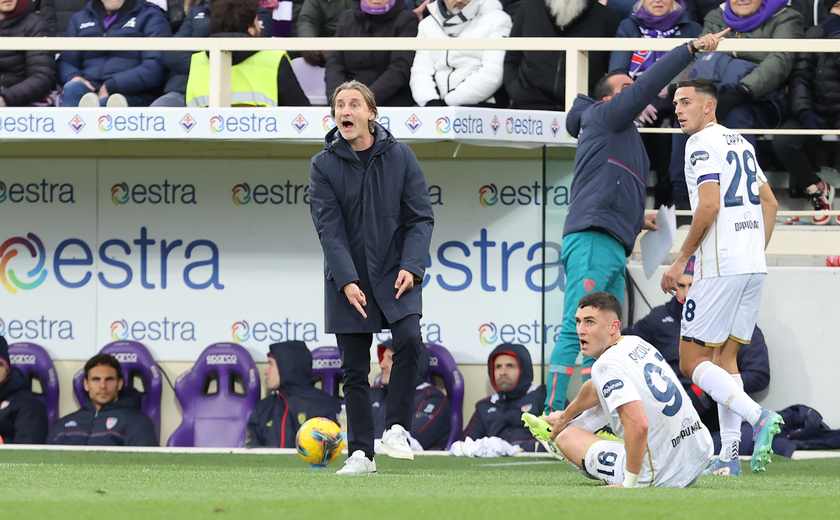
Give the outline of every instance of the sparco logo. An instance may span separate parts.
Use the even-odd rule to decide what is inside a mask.
[[[210,355],[206,357],[206,361],[208,365],[216,365],[233,364],[237,364],[237,356],[232,354],[226,355]]]
[[[602,391],[604,398],[608,398],[613,391],[618,389],[623,388],[624,384],[623,381],[616,379],[607,382],[603,387]]]
[[[36,358],[34,355],[16,354],[10,356],[10,360],[12,365],[32,365],[36,364]]]
[[[339,368],[343,365],[341,359],[316,359],[318,360],[313,360],[312,367],[314,369]]]
[[[116,353],[112,355],[121,363],[137,363],[137,353]]]

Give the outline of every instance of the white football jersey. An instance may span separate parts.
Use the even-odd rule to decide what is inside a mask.
[[[603,409],[608,415],[612,429],[619,437],[624,438],[624,428],[619,418],[618,407],[633,401],[641,401],[648,420],[648,448],[639,477],[639,485],[646,485],[670,487],[684,487],[691,484],[698,474],[707,466],[713,450],[711,435],[702,422],[674,372],[657,349],[637,336],[623,336],[613,346],[609,347],[593,365],[591,375]]]
[[[694,275],[696,279],[751,273],[766,273],[764,220],[758,192],[760,186],[768,181],[757,162],[753,146],[738,133],[718,124],[711,124],[689,138],[685,153],[685,175],[692,212],[696,212],[699,201],[698,186],[711,181],[720,185],[720,208],[717,218],[696,253]]]

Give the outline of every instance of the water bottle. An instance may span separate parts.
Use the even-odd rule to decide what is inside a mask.
[[[338,415],[339,425],[342,432],[345,433],[347,432],[347,415],[346,408],[345,404],[342,404],[340,411]]]

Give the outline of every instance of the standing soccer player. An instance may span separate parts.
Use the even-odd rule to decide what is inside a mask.
[[[749,343],[755,326],[767,271],[764,251],[772,234],[778,204],[756,159],[754,148],[741,135],[718,124],[716,119],[717,89],[710,80],[698,79],[680,82],[674,96],[675,113],[683,132],[691,136],[686,147],[685,172],[691,206],[694,217],[687,237],[674,263],[663,276],[661,284],[664,291],[673,294],[689,258],[696,255],[694,282],[687,295],[681,322],[680,370],[718,403],[722,447],[720,456],[714,460],[708,472],[723,475],[741,475],[741,468],[738,456],[741,417],[753,425],[755,444],[751,462],[752,472],[764,471],[772,453],[772,438],[780,431],[781,417],[773,411],[764,409],[744,392],[736,358],[740,346]]]

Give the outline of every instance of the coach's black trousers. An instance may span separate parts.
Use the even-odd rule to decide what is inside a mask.
[[[348,424],[349,442],[348,449],[350,454],[357,450],[362,450],[368,458],[372,459],[374,455],[374,425],[371,404],[369,379],[370,367],[370,352],[373,336],[370,332],[356,334],[335,334],[342,359],[342,369],[344,373],[344,393]],[[398,423],[407,431],[411,431],[415,390],[418,376],[418,359],[422,341],[419,322],[419,315],[414,314],[406,317],[390,325],[393,338],[393,362],[386,404],[386,429]]]

